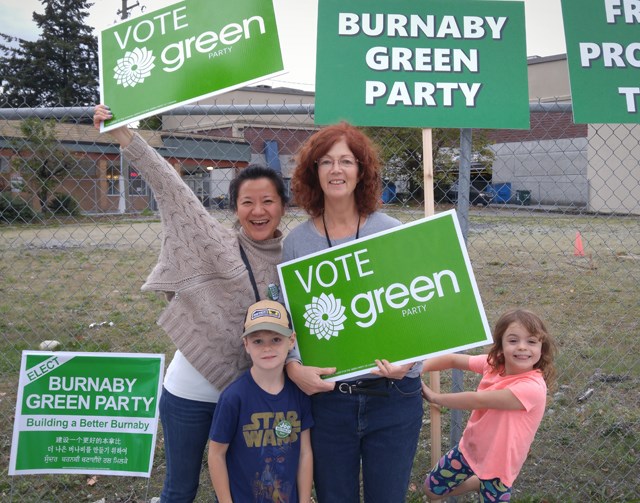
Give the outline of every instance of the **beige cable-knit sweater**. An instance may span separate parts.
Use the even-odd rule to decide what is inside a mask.
[[[279,285],[276,265],[281,261],[282,235],[266,241],[254,241],[242,231],[227,229],[212,217],[170,164],[166,161],[136,133],[132,142],[123,150],[125,157],[140,173],[153,190],[161,216],[163,236],[158,262],[142,287],[143,291],[167,292],[171,300],[157,321],[191,364],[207,379],[221,391],[251,365],[250,360],[244,349],[241,338],[246,310],[256,300],[248,272],[240,256],[239,242],[245,250],[257,284],[260,297],[266,299],[268,284]]]

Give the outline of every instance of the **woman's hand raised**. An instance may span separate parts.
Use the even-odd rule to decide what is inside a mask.
[[[122,126],[109,132],[123,148],[127,146],[132,142],[133,134],[127,126]],[[113,117],[109,107],[101,104],[95,106],[93,121],[95,128],[100,129],[100,124],[105,121],[110,119]]]

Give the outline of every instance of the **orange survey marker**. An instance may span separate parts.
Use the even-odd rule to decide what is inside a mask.
[[[582,240],[579,230],[576,234],[575,242],[574,247],[574,256],[585,256]]]

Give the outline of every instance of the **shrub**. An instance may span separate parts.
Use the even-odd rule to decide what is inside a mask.
[[[7,194],[0,194],[0,222],[11,224],[22,223],[31,223],[37,216],[31,207],[23,199]]]
[[[51,199],[48,200],[47,205],[47,209],[53,214],[60,216],[75,216],[80,214],[80,209],[79,204],[71,195],[62,193],[54,193]]]

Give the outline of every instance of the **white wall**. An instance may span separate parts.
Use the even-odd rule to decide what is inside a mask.
[[[511,182],[512,186],[512,198],[515,198],[517,190],[529,190],[531,194],[531,204],[585,207],[588,202],[587,157],[587,138],[582,138],[550,140],[495,144],[496,159],[493,165],[493,183]]]
[[[587,175],[590,186],[590,194],[589,205],[591,210],[605,213],[640,214],[640,125],[591,125],[589,129],[589,146],[588,153],[589,165]]]

